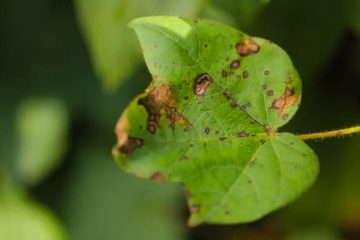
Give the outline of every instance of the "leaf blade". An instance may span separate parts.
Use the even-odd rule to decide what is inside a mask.
[[[137,97],[129,106],[122,116],[117,128],[119,142],[113,153],[124,170],[139,176],[157,180],[183,183],[188,193],[189,208],[192,213],[189,223],[195,225],[205,222],[212,223],[226,223],[247,222],[255,220],[293,200],[309,187],[317,176],[317,159],[315,153],[294,135],[278,134],[277,129],[287,123],[295,113],[300,103],[301,95],[301,81],[287,54],[276,45],[260,38],[252,38],[236,30],[210,20],[196,20],[174,17],[147,17],[134,20],[130,25],[137,33],[144,52],[144,56],[150,72],[153,76],[153,81],[145,93]],[[295,162],[293,168],[299,169],[291,176],[279,168],[287,164],[283,155],[284,150]],[[305,152],[307,157],[301,158],[298,151],[292,148],[285,150],[280,141],[288,139]],[[262,163],[265,167],[252,169],[254,162],[260,155],[262,159]],[[277,200],[273,199],[279,192],[283,187],[286,194]],[[299,168],[304,158],[307,164],[303,169]],[[289,180],[285,183],[278,179],[284,177]],[[243,203],[240,207],[238,201]]]

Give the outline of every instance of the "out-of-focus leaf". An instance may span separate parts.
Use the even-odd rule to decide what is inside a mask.
[[[30,201],[20,193],[1,179],[0,182],[0,240],[7,240],[65,240],[66,238],[65,234],[57,219],[46,209],[37,203]]]
[[[20,178],[28,184],[36,184],[49,174],[59,163],[64,153],[66,145],[66,139],[68,128],[68,114],[65,106],[60,101],[53,99],[33,99],[23,102],[18,111],[17,118],[17,130],[19,142],[18,149],[18,155],[15,168]]]
[[[144,93],[135,98],[124,112],[117,126],[118,144],[114,150],[114,154],[123,169],[138,176],[171,182],[183,182],[188,192],[188,199],[191,212],[190,225],[204,223],[233,223],[253,221],[297,198],[304,191],[309,188],[316,178],[318,170],[317,158],[312,150],[297,137],[291,134],[278,132],[278,128],[285,125],[294,115],[299,107],[301,96],[301,81],[287,54],[278,46],[264,39],[253,38],[232,28],[210,20],[197,20],[175,17],[143,17],[130,22],[130,26],[136,31],[143,49],[146,63],[153,78],[153,82]]]
[[[292,0],[275,0],[270,3],[259,15],[252,26],[251,33],[258,34],[264,36],[279,44],[286,49],[294,62],[304,81],[307,81],[309,86],[316,83],[316,79],[321,69],[327,61],[333,54],[340,37],[343,32],[347,22],[347,14],[346,7],[351,0],[338,1],[320,0],[314,1]]]
[[[235,26],[241,29],[247,29],[253,22],[259,13],[266,5],[270,3],[270,0],[235,0],[237,1],[231,0],[210,0],[214,3],[214,7],[218,9],[222,9],[229,14],[234,18],[236,22]]]
[[[95,240],[102,239],[135,240],[143,239],[150,240],[178,240],[183,239],[182,225],[180,221],[181,214],[177,211],[180,195],[179,190],[168,185],[164,184],[163,185],[150,182],[135,178],[126,174],[120,174],[108,153],[108,149],[100,147],[97,145],[88,144],[78,148],[78,152],[74,155],[76,160],[69,174],[65,181],[66,188],[60,198],[65,223],[69,230],[70,239],[77,240]]]
[[[135,36],[126,26],[129,21],[136,17],[150,15],[167,15],[196,16],[204,0],[131,0],[75,0],[75,3],[80,23],[86,38],[95,70],[98,76],[102,80],[105,90],[113,90],[134,72],[141,55]]]

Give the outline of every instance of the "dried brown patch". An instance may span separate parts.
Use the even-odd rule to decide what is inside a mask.
[[[206,73],[202,73],[197,76],[194,81],[194,85],[193,89],[194,93],[198,96],[203,96],[205,95],[208,88],[212,82],[212,79],[210,75]]]
[[[174,129],[176,123],[184,124],[188,123],[185,117],[179,113],[176,109],[175,104],[175,97],[172,92],[170,85],[166,84],[162,84],[151,89],[145,97],[139,99],[138,104],[144,106],[148,114],[147,129],[150,133],[154,134],[160,125],[160,121],[161,113],[165,112],[166,116],[169,121],[169,126]]]
[[[285,90],[283,95],[273,101],[272,105],[272,109],[273,109],[277,110],[284,120],[288,118],[287,111],[288,113],[289,107],[299,104],[299,103],[301,99],[301,95],[296,95],[293,89],[291,89],[288,85]]]
[[[124,145],[123,145],[119,148],[118,148],[120,152],[121,152],[128,155],[132,154],[134,150],[135,150],[143,145],[143,140],[139,138],[129,137],[128,138]]]
[[[127,133],[128,127],[128,122],[127,118],[125,114],[123,114],[120,118],[116,126],[116,130],[115,130],[118,140],[118,141],[117,145],[116,145],[113,150],[115,154],[115,152],[120,152],[128,155],[132,154],[135,150],[143,145],[144,140],[140,139],[141,138],[129,137],[128,135],[128,131]]]
[[[247,56],[249,55],[258,53],[260,49],[260,47],[252,38],[248,38],[250,39],[246,39],[243,43],[237,43],[236,45],[236,49],[239,55],[242,56]]]

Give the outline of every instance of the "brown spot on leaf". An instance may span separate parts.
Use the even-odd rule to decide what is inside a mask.
[[[245,69],[245,72],[244,70],[242,74],[244,79],[248,78],[249,76],[248,70],[247,72]]]
[[[212,82],[212,79],[209,74],[205,73],[202,73],[197,76],[194,81],[194,85],[193,89],[194,93],[198,96],[203,96],[205,95],[208,88]]]
[[[204,129],[204,132],[207,136],[210,132],[210,129],[211,128],[207,127]]]
[[[236,108],[239,107],[239,104],[238,104],[234,102],[232,102],[231,105],[232,108]]]
[[[243,43],[237,43],[236,45],[236,49],[239,55],[242,56],[247,56],[249,55],[258,53],[260,49],[260,47],[252,38],[248,38],[250,39],[246,39]]]
[[[165,178],[163,174],[161,172],[157,171],[158,172],[153,173],[150,178],[153,180],[160,181],[164,181],[165,179]]]
[[[190,206],[190,212],[193,213],[198,213],[200,211],[201,207],[201,205],[195,204],[191,205]]]
[[[223,142],[224,141],[228,138],[225,137],[222,137],[218,139]]]
[[[170,85],[166,84],[162,84],[151,89],[145,97],[139,99],[138,104],[144,106],[148,114],[147,129],[151,134],[155,134],[158,127],[160,127],[160,119],[162,111],[166,112],[166,116],[169,121],[169,126],[174,129],[176,123],[184,124],[188,122],[184,116],[177,112],[175,105],[175,97],[172,92]]]
[[[223,69],[221,73],[222,77],[227,77],[228,76],[228,72],[224,70]]]
[[[265,76],[268,76],[270,72],[268,71],[270,70],[265,70],[264,73]]]
[[[148,125],[147,129],[150,133],[154,134],[156,131],[156,127],[155,122],[149,122]]]
[[[289,115],[288,114],[284,114],[283,116],[282,114],[282,119],[284,120],[288,119]]]
[[[238,136],[241,137],[246,137],[250,135],[245,131],[242,131],[238,133]]]
[[[268,90],[267,92],[267,96],[273,96],[274,92],[273,90]]]
[[[240,61],[238,60],[233,60],[230,64],[230,68],[232,69],[236,69],[240,67]]]

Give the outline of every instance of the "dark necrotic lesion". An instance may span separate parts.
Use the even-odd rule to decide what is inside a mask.
[[[210,75],[206,73],[201,73],[195,78],[194,83],[193,92],[194,90],[195,95],[200,96],[204,96],[206,93],[208,88],[212,82],[212,79]]]

